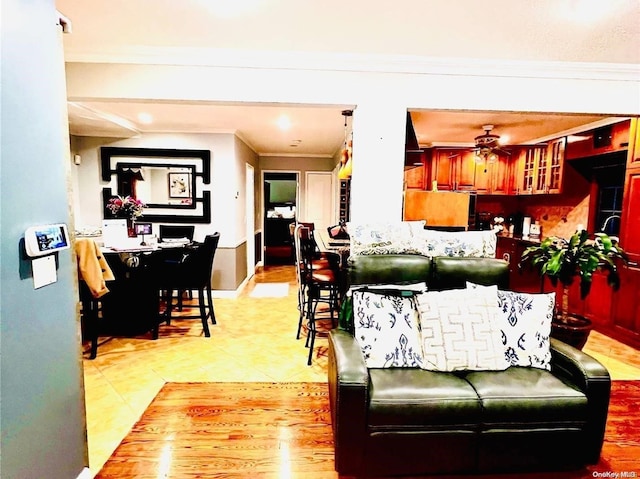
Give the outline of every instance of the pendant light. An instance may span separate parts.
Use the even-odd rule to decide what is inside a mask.
[[[344,118],[344,139],[341,162],[341,166],[339,170],[338,175],[339,179],[350,179],[352,172],[352,140],[348,140],[348,125],[347,121],[348,117],[352,116],[354,110],[343,110],[342,114]]]

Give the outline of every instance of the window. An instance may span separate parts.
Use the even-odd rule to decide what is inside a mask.
[[[615,236],[619,235],[625,175],[625,164],[612,164],[595,167],[594,170],[596,180],[599,186],[599,193],[597,205],[596,220],[595,229],[597,233],[601,231],[611,236]]]

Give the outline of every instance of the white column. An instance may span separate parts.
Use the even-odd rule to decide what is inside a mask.
[[[358,105],[353,114],[353,160],[351,190],[351,222],[361,222],[397,221],[402,219],[402,204],[406,118],[406,106],[378,100]]]

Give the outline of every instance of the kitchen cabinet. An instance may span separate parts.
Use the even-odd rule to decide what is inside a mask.
[[[633,168],[640,167],[640,118],[633,118],[630,120],[629,133],[629,138],[628,155],[627,168]]]
[[[607,332],[616,339],[640,349],[640,229],[638,225],[640,225],[640,164],[637,160],[637,151],[631,150],[628,154],[628,161],[625,181],[623,205],[620,232],[620,244],[628,256],[629,264],[621,266],[619,270],[621,282],[620,290],[614,296],[612,319],[612,330]]]
[[[592,278],[591,290],[585,299],[580,298],[580,282],[578,278],[569,288],[569,311],[574,314],[582,316],[592,321],[595,328],[610,328],[612,325],[612,311],[614,295],[617,294],[607,282],[607,274],[603,272],[595,272]],[[557,291],[559,301],[560,295],[560,288]],[[559,288],[563,287],[559,284]]]
[[[458,150],[454,149],[435,149],[432,153],[431,160],[429,180],[428,184],[435,182],[439,191],[451,191],[456,189],[457,180],[456,173],[459,154]]]
[[[515,180],[515,191],[517,195],[538,194],[556,194],[562,192],[562,183],[564,168],[566,137],[552,141],[547,145],[538,145],[530,147],[523,147],[517,152]]]
[[[443,149],[438,148],[432,151],[429,180],[428,185],[435,181],[439,191],[475,191],[476,187],[476,174],[478,169],[473,151],[461,148]]]
[[[490,164],[490,188],[488,192],[489,194],[498,195],[505,195],[510,194],[512,190],[511,179],[512,178],[511,171],[511,166],[512,162],[509,156],[500,156],[496,162]]]
[[[562,183],[565,157],[566,141],[566,137],[563,137],[550,142],[547,148],[546,162],[545,181],[538,183],[538,186],[544,190],[546,189],[546,193],[551,194],[561,193],[562,189]]]
[[[411,167],[405,167],[404,178],[405,188],[416,189],[427,189],[427,185],[425,183],[425,170],[424,166],[415,166]]]
[[[521,269],[519,265],[522,255],[527,247],[539,243],[536,243],[516,237],[498,235],[496,249],[496,258],[503,259],[509,263],[509,289],[513,291],[532,293],[541,293],[542,279],[536,270],[527,266]],[[547,280],[544,285],[544,291],[552,291]]]
[[[571,137],[573,139],[566,145],[566,159],[570,160],[600,155],[627,150],[632,137],[631,128],[631,120],[625,120],[620,122],[587,131]]]
[[[509,193],[510,169],[510,159],[506,156],[500,156],[497,161],[490,163],[483,161],[478,164],[474,151],[467,148],[439,148],[433,150],[429,164],[429,168],[425,175],[427,189],[435,181],[439,191],[474,191],[481,195],[486,194],[505,194]]]

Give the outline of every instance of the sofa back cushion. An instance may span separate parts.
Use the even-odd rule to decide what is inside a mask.
[[[348,270],[348,285],[351,287],[359,285],[386,284],[409,284],[421,282],[428,282],[431,276],[432,263],[431,258],[419,255],[399,254],[389,254],[387,255],[366,255],[352,256],[349,261]]]
[[[499,289],[508,289],[509,279],[509,264],[504,260],[492,258],[458,257],[435,257],[433,260],[433,268],[431,280],[428,283],[429,290],[444,290],[466,288],[467,281],[473,283],[487,286],[490,285],[497,285]]]

